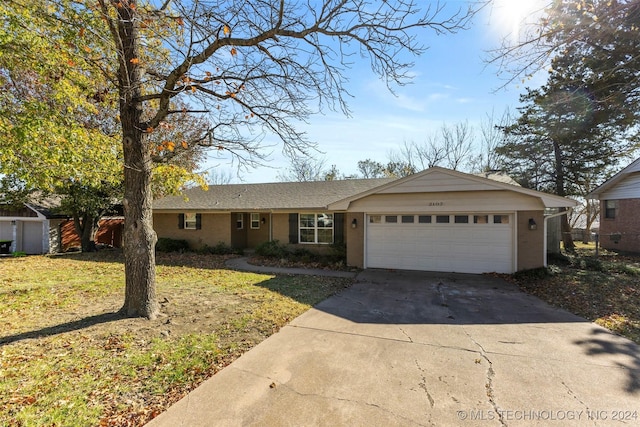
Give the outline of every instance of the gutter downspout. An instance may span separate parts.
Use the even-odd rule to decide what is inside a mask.
[[[567,210],[563,211],[553,214],[545,216],[543,222],[544,224],[543,229],[544,227],[543,234],[544,232],[543,239],[543,249],[544,253],[543,255],[544,263],[544,267],[547,267],[548,264],[547,259],[547,251],[548,239],[547,235],[548,223],[547,221],[552,218],[558,217],[564,215],[568,215],[572,210],[572,208],[568,208]]]

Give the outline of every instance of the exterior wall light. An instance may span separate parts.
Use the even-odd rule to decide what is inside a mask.
[[[261,222],[263,224],[267,223],[266,222],[266,218],[264,217],[262,217]]]
[[[358,228],[357,227],[357,220],[358,219],[354,218],[351,223],[351,227],[354,229]]]
[[[528,221],[528,226],[529,230],[535,230],[537,229],[537,225],[534,219],[532,218],[531,217]]]

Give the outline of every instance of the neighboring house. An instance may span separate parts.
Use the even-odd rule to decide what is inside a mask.
[[[60,199],[55,196],[30,203],[26,203],[19,207],[0,205],[0,253],[23,252],[27,254],[42,254],[63,252],[73,248],[80,248],[80,239],[76,233],[73,222],[68,215],[59,211]],[[99,227],[95,239],[96,243],[118,247],[122,247],[123,221],[123,216],[102,218],[99,222]]]
[[[591,192],[587,197],[600,200],[600,213],[599,236],[600,246],[607,249],[634,252],[640,252],[640,157],[625,168]]]
[[[184,196],[171,196],[154,201],[154,227],[159,237],[186,239],[194,248],[221,242],[239,248],[252,248],[265,241],[273,240],[309,248],[325,248],[334,243],[345,243],[347,251],[347,264],[358,268],[381,268],[473,273],[494,272],[506,273],[546,266],[547,241],[545,209],[567,208],[578,204],[572,200],[527,189],[507,183],[437,167],[398,180],[384,179],[210,186],[207,192],[199,188],[188,190]]]
[[[40,254],[57,252],[61,250],[60,224],[66,220],[67,216],[54,214],[51,209],[54,202],[48,201],[43,201],[38,203],[28,203],[19,208],[4,206],[0,206],[0,242],[11,242],[3,246],[3,253],[22,252],[29,254]]]
[[[98,221],[98,229],[95,236],[95,243],[117,248],[123,247],[123,240],[124,218],[121,216],[114,216],[112,217],[104,217]],[[81,240],[75,229],[74,221],[70,219],[61,224],[62,251],[77,250],[81,249]]]

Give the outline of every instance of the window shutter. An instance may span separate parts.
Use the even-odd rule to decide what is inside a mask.
[[[297,244],[298,242],[298,214],[296,213],[293,213],[289,214],[289,243],[293,244]]]
[[[196,229],[201,229],[201,214],[197,213],[199,214],[196,214]]]
[[[179,221],[178,228],[180,229],[184,229],[184,214],[179,214],[178,217]]]
[[[334,244],[344,244],[344,225],[345,213],[334,213],[333,218],[334,216]]]

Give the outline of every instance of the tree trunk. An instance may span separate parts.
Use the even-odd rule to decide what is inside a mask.
[[[151,173],[151,160],[141,135],[136,139],[126,133],[124,138],[125,154],[125,163],[124,234],[125,277],[126,283],[125,300],[122,312],[128,316],[140,316],[152,319],[156,317],[159,310],[155,290],[155,246],[157,239],[152,220]]]
[[[572,252],[575,250],[575,245],[572,236],[572,228],[569,222],[568,215],[561,215],[561,226],[562,240],[565,251]],[[566,208],[561,208],[560,211],[566,211]]]
[[[154,319],[159,311],[155,289],[155,245],[157,240],[152,221],[152,193],[151,189],[152,163],[146,140],[146,125],[142,123],[141,84],[141,73],[139,67],[139,44],[135,11],[129,7],[119,7],[118,36],[121,42],[122,49],[119,53],[120,66],[118,75],[119,79],[121,123],[123,134],[124,173],[125,192],[123,201],[124,211],[124,247],[125,269],[125,301],[120,312],[131,317],[138,316]]]
[[[585,228],[582,238],[583,236],[582,241],[584,244],[588,244],[590,242],[591,238],[591,214],[592,216],[591,208],[591,204],[589,200],[587,199],[585,203]]]
[[[96,247],[94,237],[97,227],[94,225],[98,222],[87,214],[83,214],[81,219],[78,213],[74,212],[73,217],[75,230],[80,239],[82,252],[96,252]]]
[[[85,252],[96,252],[96,247],[94,237],[97,230],[96,224],[97,222],[94,218],[90,218],[88,214],[83,215],[83,221],[82,234],[80,234],[82,251]]]
[[[556,191],[557,195],[564,197],[566,196],[564,169],[562,151],[558,142],[554,140],[553,143],[555,164],[556,182]],[[567,215],[563,215],[561,218],[561,226],[562,240],[565,251],[573,252],[575,248],[571,232],[572,228]],[[567,209],[565,208],[561,208],[561,212]]]

